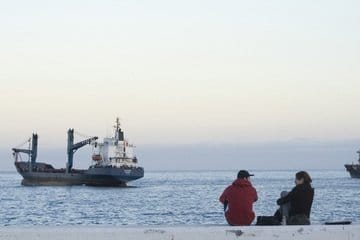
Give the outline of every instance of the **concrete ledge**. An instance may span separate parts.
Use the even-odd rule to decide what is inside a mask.
[[[13,240],[23,239],[30,240],[64,240],[76,240],[80,239],[93,240],[112,240],[116,239],[137,240],[143,239],[150,240],[187,240],[192,239],[200,240],[245,239],[255,240],[259,239],[268,240],[274,239],[279,240],[287,240],[291,239],[304,240],[337,240],[341,239],[356,240],[360,240],[360,225],[339,225],[333,226],[316,225],[312,226],[263,226],[237,227],[215,226],[198,226],[158,227],[33,227],[29,228],[9,227],[0,227],[0,239]]]

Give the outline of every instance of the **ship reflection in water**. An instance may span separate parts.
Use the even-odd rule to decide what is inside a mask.
[[[114,137],[110,137],[104,138],[103,142],[98,142],[98,137],[91,137],[78,143],[74,143],[74,129],[68,129],[68,141],[67,150],[68,160],[66,164],[66,168],[56,169],[51,165],[46,163],[36,162],[38,141],[38,134],[33,134],[30,140],[30,146],[28,149],[12,148],[15,161],[16,170],[23,176],[22,185],[80,185],[103,186],[126,186],[126,183],[144,177],[144,169],[138,165],[138,161],[133,151],[134,146],[127,141],[124,137],[124,133],[120,127],[119,119],[116,118],[115,133]],[[92,145],[93,149],[92,162],[94,163],[87,169],[73,169],[73,161],[74,153],[80,148],[88,144]],[[29,161],[21,161],[21,153],[29,155]]]

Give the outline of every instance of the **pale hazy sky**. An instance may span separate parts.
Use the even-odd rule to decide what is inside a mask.
[[[121,118],[128,137],[138,144],[230,144],[282,141],[305,139],[320,141],[340,141],[360,138],[360,93],[360,1],[267,1],[164,1],[36,1],[0,1],[0,109],[1,113],[0,142],[2,148],[7,149],[21,142],[34,131],[39,133],[41,146],[52,148],[63,147],[66,141],[66,130],[70,127],[87,134],[103,136],[110,131],[115,115]]]

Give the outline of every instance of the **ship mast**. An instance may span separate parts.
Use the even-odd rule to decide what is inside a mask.
[[[116,125],[114,126],[115,130],[115,138],[116,142],[120,141],[124,141],[124,134],[120,127],[120,121],[118,117],[116,119]]]
[[[23,153],[28,154],[30,160],[30,164],[35,164],[37,156],[38,137],[38,135],[34,133],[33,132],[32,138],[31,138],[28,140],[29,144],[29,149],[13,148],[12,149],[14,153],[15,159],[17,161],[19,152],[20,153]]]
[[[68,160],[66,166],[66,173],[71,173],[71,172],[73,165],[73,157],[75,152],[80,148],[86,145],[92,143],[90,142],[98,139],[98,137],[92,137],[85,140],[81,141],[77,143],[74,143],[74,129],[69,129],[68,132],[68,141],[67,148]]]

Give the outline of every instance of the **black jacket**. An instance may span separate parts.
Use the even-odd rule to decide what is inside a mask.
[[[295,186],[289,194],[277,200],[277,204],[280,205],[290,202],[291,206],[289,215],[292,216],[300,214],[305,214],[309,219],[310,217],[310,213],[314,195],[314,188],[312,188],[310,184],[301,184],[296,186]]]

